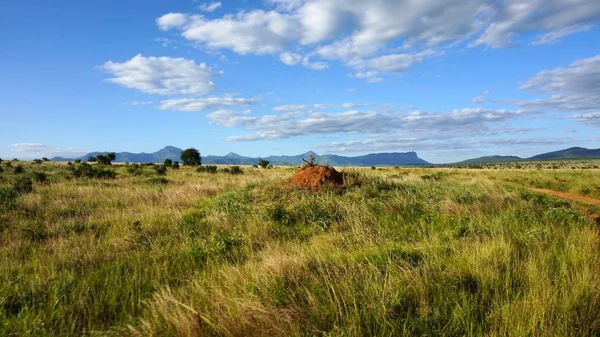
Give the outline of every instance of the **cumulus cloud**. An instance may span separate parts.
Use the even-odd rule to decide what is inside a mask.
[[[169,110],[191,112],[197,112],[215,108],[219,109],[225,107],[232,107],[249,106],[258,100],[254,98],[239,98],[231,96],[211,96],[213,97],[197,98],[180,98],[165,100],[161,102],[159,108],[162,110]]]
[[[113,76],[108,81],[125,87],[135,89],[145,93],[163,95],[170,95],[181,94],[194,95],[205,94],[211,91],[215,86],[212,80],[217,72],[214,71],[204,63],[197,64],[192,60],[182,58],[160,57],[145,57],[139,54],[128,61],[121,63],[109,61],[100,67],[102,69]]]
[[[178,30],[185,39],[204,46],[209,49],[228,49],[240,54],[279,54],[281,61],[289,65],[301,65],[314,69],[324,69],[328,65],[320,59],[309,61],[306,56],[289,52],[293,50],[312,57],[339,61],[359,68],[354,76],[375,82],[381,79],[375,72],[381,73],[401,71],[422,60],[420,53],[468,42],[470,46],[482,45],[496,48],[509,46],[523,37],[527,38],[535,34],[532,44],[543,44],[555,42],[566,36],[590,29],[600,20],[600,7],[595,0],[549,0],[545,1],[529,0],[511,0],[501,1],[479,0],[415,1],[382,0],[378,1],[304,0],[267,0],[272,8],[246,10],[212,19],[199,15],[180,13],[168,13],[157,19],[157,25],[162,30]],[[404,48],[418,48],[414,53],[389,53]]]
[[[306,105],[282,105],[280,106],[279,106],[272,108],[272,110],[277,112],[281,112],[298,111],[306,109]]]
[[[575,61],[565,68],[558,68],[551,70],[545,70],[538,73],[532,78],[521,85],[520,89],[549,94],[551,95],[545,98],[515,102],[517,105],[528,107],[567,111],[594,110],[600,109],[600,54],[596,56]]]
[[[222,6],[221,2],[213,2],[209,3],[205,3],[199,6],[199,8],[200,10],[205,12],[209,12],[209,13],[214,11],[220,7]]]

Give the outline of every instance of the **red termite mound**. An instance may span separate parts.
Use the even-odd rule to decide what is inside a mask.
[[[301,187],[316,190],[324,186],[343,187],[343,175],[334,169],[333,167],[316,165],[304,167],[293,176],[291,182]]]

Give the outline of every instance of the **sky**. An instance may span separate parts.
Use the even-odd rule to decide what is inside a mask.
[[[231,151],[245,156],[294,155],[310,151],[352,156],[370,153],[414,151],[430,163],[447,163],[485,155],[516,155],[524,157],[574,146],[600,148],[600,3],[596,0],[287,0],[201,2],[192,0],[15,1],[0,0],[0,158],[75,157],[93,151],[155,152],[167,145],[198,148],[202,155],[223,155]]]

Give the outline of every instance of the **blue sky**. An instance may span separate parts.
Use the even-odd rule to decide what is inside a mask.
[[[285,0],[204,2],[189,0],[165,1],[16,1],[0,0],[0,24],[3,46],[0,52],[0,158],[72,157],[93,151],[153,152],[167,145],[198,148],[203,155],[233,152],[249,156],[313,152],[358,155],[369,153],[415,151],[424,159],[435,163],[450,162],[483,155],[504,154],[527,156],[573,146],[600,148],[600,4],[595,0],[462,0],[432,1]]]

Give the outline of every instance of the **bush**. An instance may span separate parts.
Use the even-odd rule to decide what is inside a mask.
[[[173,162],[172,167],[172,169],[179,169],[180,167],[179,163],[180,162],[177,161]]]
[[[42,172],[34,172],[33,175],[33,180],[39,183],[43,183],[47,182],[47,178],[48,178],[46,174]]]
[[[243,170],[239,167],[241,166],[230,166],[229,171],[230,174],[235,175],[239,174],[243,174]]]
[[[163,165],[159,165],[154,167],[155,172],[159,175],[166,175],[167,171],[167,166]]]
[[[86,163],[82,163],[76,166],[74,165],[71,166],[71,171],[74,177],[77,178],[85,177],[88,178],[106,178],[108,179],[117,177],[114,171],[100,167],[94,167]]]
[[[15,189],[14,188],[4,187],[0,186],[0,211],[4,212],[7,211],[11,210],[17,207],[18,205],[17,199],[18,195]]]
[[[266,160],[260,159],[258,162],[258,166],[262,167],[263,168],[267,168],[270,162]]]
[[[74,162],[77,163],[81,163],[81,159],[75,159]]]
[[[201,158],[200,154],[197,149],[193,148],[188,148],[181,153],[180,158],[183,164],[184,165],[188,165],[192,166],[201,165]]]
[[[215,165],[203,165],[197,168],[197,172],[204,173],[213,173],[211,174],[217,173],[217,166]]]
[[[14,167],[13,172],[15,174],[20,174],[24,173],[24,170],[22,166],[20,165],[18,165]]]
[[[377,168],[375,166],[371,166],[371,170],[375,170]]]
[[[127,165],[126,170],[129,173],[137,176],[142,174],[143,172],[143,168],[141,165],[137,164],[133,164],[131,165]]]
[[[34,159],[34,163],[38,164],[42,164],[42,160],[40,159]]]
[[[32,192],[33,188],[33,184],[31,178],[27,177],[19,177],[14,181],[13,185],[13,189],[19,194],[24,194]]]
[[[163,165],[167,167],[172,167],[173,163],[173,161],[171,159],[167,158],[166,160],[165,158]]]
[[[43,157],[42,160],[46,162],[50,161],[47,157]]]
[[[88,156],[87,162],[96,162],[96,157],[90,156],[89,158]]]
[[[101,165],[111,165],[113,160],[117,157],[116,156],[114,152],[110,152],[112,153],[108,153],[105,155],[99,155],[96,157],[96,161]]]

